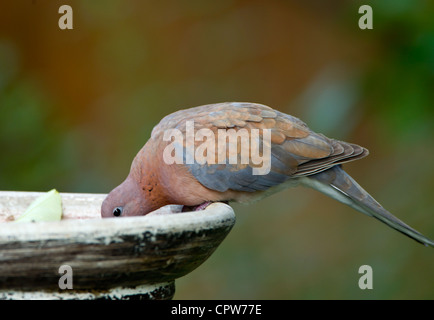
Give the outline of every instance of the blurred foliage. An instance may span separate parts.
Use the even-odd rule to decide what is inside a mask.
[[[62,192],[108,192],[126,177],[132,159],[149,137],[152,128],[164,115],[182,108],[223,101],[252,101],[266,104],[301,118],[314,130],[369,147],[372,156],[346,167],[386,208],[420,231],[434,238],[434,217],[430,198],[434,190],[433,152],[434,122],[434,3],[428,0],[324,1],[178,1],[76,1],[9,0],[0,2],[0,190],[46,191],[55,188]],[[234,205],[237,216],[236,226],[214,255],[194,272],[177,281],[177,298],[364,299],[434,299],[434,253],[379,223],[310,190],[286,190],[251,206]],[[57,26],[58,7],[69,3],[74,10],[74,29],[61,31]],[[364,264],[372,265],[374,272],[374,290],[363,291],[358,288],[358,267]],[[358,7],[370,3],[374,13],[374,30],[358,29]]]
[[[371,68],[366,75],[366,87],[367,97],[374,101],[370,105],[373,111],[377,112],[387,127],[386,130],[393,133],[396,141],[420,139],[432,138],[434,111],[433,105],[434,97],[434,22],[432,18],[434,11],[434,3],[430,1],[407,1],[380,1],[375,11],[376,23],[376,41],[379,47],[379,55],[372,63]]]

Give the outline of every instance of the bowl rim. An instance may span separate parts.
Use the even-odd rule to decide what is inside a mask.
[[[231,226],[235,223],[235,215],[232,207],[224,203],[217,202],[200,211],[184,212],[175,212],[175,206],[165,206],[145,216],[125,217],[78,219],[68,219],[51,222],[10,222],[0,223],[0,245],[12,241],[42,241],[52,239],[80,239],[84,242],[94,243],[98,238],[98,242],[103,241],[110,243],[118,236],[123,235],[133,235],[142,234],[149,232],[153,235],[164,233],[176,233],[190,231],[196,231]],[[82,196],[87,194],[77,194]],[[97,194],[88,194],[94,196]],[[70,193],[69,196],[75,195]]]

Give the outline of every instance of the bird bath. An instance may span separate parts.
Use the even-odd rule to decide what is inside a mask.
[[[11,192],[1,191],[0,196],[0,299],[172,299],[175,289],[175,280],[193,271],[209,257],[228,234],[235,222],[235,216],[231,207],[222,203],[211,204],[205,210],[193,212],[180,212],[180,206],[166,206],[146,216],[104,219],[100,218],[100,206],[106,195],[102,194],[75,194],[61,193],[63,212],[63,220],[55,222],[9,222],[20,215],[42,193],[34,192]],[[70,276],[72,289],[61,289],[60,283],[64,280],[63,276]],[[60,269],[63,265],[69,268],[70,272]]]

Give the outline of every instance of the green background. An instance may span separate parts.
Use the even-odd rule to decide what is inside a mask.
[[[368,147],[370,157],[344,166],[349,173],[391,212],[426,235],[434,237],[433,193],[434,189],[434,3],[430,1],[398,0],[356,1],[202,1],[81,1],[5,0],[0,6],[0,190],[45,191],[107,193],[127,176],[132,159],[149,137],[152,129],[163,116],[182,108],[224,101],[246,101],[262,103],[303,119],[314,131]],[[290,189],[251,205],[234,205],[238,223],[213,255],[195,271],[177,281],[177,299],[434,299],[434,252],[354,210],[309,189]],[[373,30],[358,29],[358,7],[370,3],[374,12]],[[73,9],[73,30],[58,29],[59,7],[68,3]],[[366,264],[373,268],[373,290],[360,290],[358,268]]]

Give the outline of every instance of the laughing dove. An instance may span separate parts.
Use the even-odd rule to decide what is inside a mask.
[[[151,137],[133,160],[130,172],[125,181],[109,193],[102,205],[101,211],[102,217],[111,217],[145,215],[152,211],[169,204],[179,204],[194,210],[202,209],[212,202],[249,202],[260,199],[283,189],[300,185],[313,188],[367,215],[375,218],[419,242],[426,245],[434,246],[434,242],[409,226],[388,212],[359,185],[356,181],[343,170],[341,164],[368,156],[368,150],[357,145],[328,138],[309,129],[305,123],[294,117],[260,104],[229,102],[202,106],[178,111],[167,116],[153,129]]]

